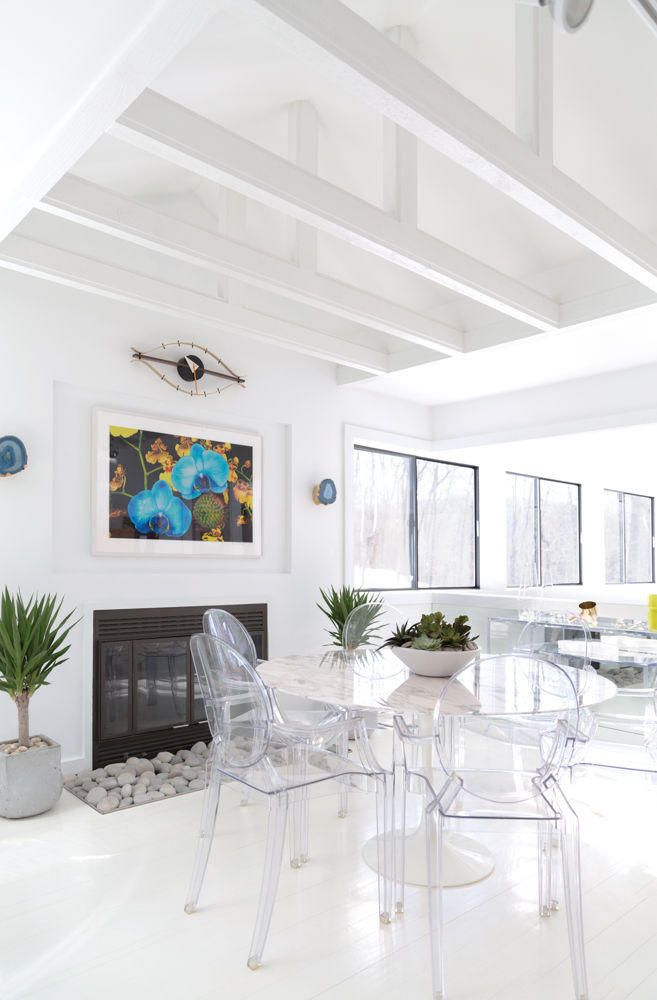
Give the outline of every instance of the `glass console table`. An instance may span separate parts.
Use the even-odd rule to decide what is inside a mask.
[[[647,713],[650,709],[657,676],[657,632],[648,631],[645,622],[631,622],[599,617],[595,625],[587,625],[567,615],[550,614],[543,616],[539,614],[535,619],[525,620],[514,617],[490,617],[488,627],[488,650],[492,655],[523,648],[532,651],[561,665],[582,666],[587,658],[596,672],[614,682],[618,688],[618,696],[604,704],[604,711],[596,711],[601,726],[628,735],[642,736]]]

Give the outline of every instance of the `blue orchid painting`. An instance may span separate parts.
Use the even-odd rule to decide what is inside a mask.
[[[173,485],[182,495],[186,499],[193,499],[203,493],[210,492],[219,494],[225,492],[229,477],[230,468],[224,455],[203,447],[197,443],[191,446],[189,455],[180,459],[173,467],[171,474],[171,481]]]
[[[110,473],[109,478],[109,538],[184,540],[210,542],[253,542],[253,447],[147,431],[132,427],[109,426]]]
[[[144,534],[152,532],[159,537],[179,538],[189,529],[192,519],[192,513],[182,500],[174,496],[170,486],[163,480],[158,480],[151,490],[144,490],[132,497],[128,503],[127,510],[129,516],[139,533]]]

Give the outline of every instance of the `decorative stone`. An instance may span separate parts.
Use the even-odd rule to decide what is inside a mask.
[[[136,757],[132,756],[126,760],[125,769],[135,771],[133,772],[138,773],[138,767],[140,759]]]
[[[127,783],[132,784],[136,783],[136,775],[134,772],[126,770],[117,776],[117,780],[119,785],[123,785]]]
[[[146,784],[139,781],[134,785],[133,794],[136,796],[141,794],[145,794],[148,790]]]
[[[163,800],[166,796],[160,791],[152,791],[148,793],[150,797],[151,801]]]
[[[135,771],[138,776],[142,775],[146,773],[154,773],[155,769],[154,766],[150,760],[143,758],[137,760],[134,766]]]
[[[195,779],[199,776],[198,769],[190,767],[185,767],[182,773],[182,777],[188,781]]]
[[[130,797],[132,802],[132,786],[129,784],[124,784],[121,788],[121,797],[125,799],[126,798]]]
[[[125,770],[125,764],[121,762],[106,765],[105,770],[109,776],[116,777]]]
[[[107,797],[107,790],[98,786],[89,790],[86,796],[86,801],[91,805],[96,805],[103,799]]]
[[[169,752],[163,751],[157,754],[157,759],[164,763],[170,763],[171,759],[174,755]]]
[[[175,754],[169,763],[173,766],[182,762],[182,759],[176,754]]]
[[[92,771],[91,776],[95,781],[99,783],[103,780],[108,777],[108,773],[104,767],[102,768],[98,768]]]
[[[118,809],[121,800],[113,796],[107,796],[96,804],[97,812],[103,813],[107,813]]]
[[[189,782],[189,786],[188,786],[190,790],[197,790],[204,789],[206,784],[204,779],[200,778],[196,778]]]
[[[81,786],[83,790],[88,791],[86,792],[90,791],[97,786],[92,779],[88,779],[83,781]]]
[[[190,753],[186,759],[185,764],[189,767],[200,767],[205,763],[204,758],[194,753]]]
[[[194,754],[203,755],[207,755],[208,750],[207,746],[204,742],[200,741],[192,746],[191,751]]]
[[[182,775],[185,765],[182,763],[178,763],[170,767],[171,768],[169,772],[169,778],[177,776]]]
[[[163,795],[168,797],[176,795],[176,789],[170,782],[166,782],[161,785],[160,791]]]
[[[186,788],[188,784],[187,780],[181,776],[177,776],[170,780],[170,784],[177,789]]]
[[[152,801],[152,793],[140,793],[133,796],[133,800],[135,805],[141,804]]]
[[[114,777],[108,777],[103,780],[99,782],[100,786],[104,788],[109,791],[110,790],[117,787],[118,785],[117,779]]]
[[[131,796],[130,797],[122,798],[119,805],[119,810],[127,808],[133,805],[133,800]],[[128,785],[123,787],[129,787]]]
[[[160,766],[159,773],[165,774],[169,773],[172,769],[171,763],[161,762]]]

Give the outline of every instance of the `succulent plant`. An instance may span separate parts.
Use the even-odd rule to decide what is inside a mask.
[[[451,624],[440,611],[434,613],[422,615],[420,621],[410,626],[406,623],[396,629],[383,645],[388,646],[404,647],[428,651],[441,649],[462,650],[475,648],[474,642],[479,636],[471,636],[471,627],[468,623],[468,617],[464,615],[457,616]]]

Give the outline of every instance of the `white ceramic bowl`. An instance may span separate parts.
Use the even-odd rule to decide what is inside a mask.
[[[404,647],[391,647],[395,655],[414,673],[425,676],[442,677],[448,677],[472,661],[479,651],[478,649],[460,650],[421,650]]]

